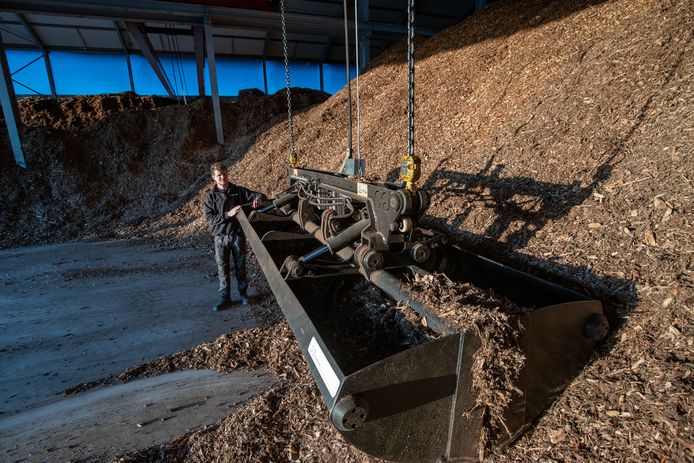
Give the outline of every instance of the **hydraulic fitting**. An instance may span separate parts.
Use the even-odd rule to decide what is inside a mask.
[[[606,317],[601,313],[593,313],[587,320],[584,326],[584,336],[591,341],[598,341],[602,339],[607,335],[609,328],[609,323]]]

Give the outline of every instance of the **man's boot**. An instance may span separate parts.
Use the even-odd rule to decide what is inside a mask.
[[[213,311],[217,312],[223,309],[230,303],[230,299],[229,294],[228,292],[220,292],[220,301],[213,307]]]

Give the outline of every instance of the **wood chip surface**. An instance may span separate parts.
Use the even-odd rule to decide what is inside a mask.
[[[694,347],[694,86],[694,2],[687,0],[499,0],[465,21],[416,44],[416,152],[423,160],[420,186],[432,192],[432,203],[422,225],[444,231],[460,245],[501,262],[589,294],[603,301],[612,329],[587,366],[536,425],[509,448],[485,456],[486,461],[601,462],[694,461],[693,377]],[[233,182],[268,193],[285,188],[289,140],[282,92],[265,98],[252,92],[224,106],[226,145],[217,148],[209,101],[184,106],[135,97],[113,110],[112,95],[73,100],[76,105],[53,110],[48,102],[19,103],[24,125],[21,131],[30,170],[20,170],[12,163],[7,139],[1,136],[0,247],[94,237],[137,237],[167,246],[212,248],[201,214],[201,200],[209,184],[208,165],[220,159],[230,163]],[[214,428],[195,431],[161,447],[125,457],[120,461],[234,462],[239,461],[376,461],[344,443],[328,422],[324,405],[286,326],[279,322],[255,333],[233,334],[150,368],[172,368],[208,364],[221,370],[266,365],[285,376],[281,386],[242,407]],[[369,176],[396,180],[400,157],[407,150],[405,46],[400,44],[374,58],[361,78],[360,145]],[[300,165],[336,171],[346,149],[345,91],[328,98],[315,92],[295,90],[295,124]],[[83,100],[88,114],[76,115]],[[267,312],[278,313],[270,299]]]

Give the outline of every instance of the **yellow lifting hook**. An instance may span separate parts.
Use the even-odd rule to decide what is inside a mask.
[[[400,177],[406,184],[406,189],[413,195],[416,193],[417,189],[414,183],[420,178],[421,172],[421,159],[415,155],[404,155],[401,161]]]

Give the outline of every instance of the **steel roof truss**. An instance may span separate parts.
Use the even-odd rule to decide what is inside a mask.
[[[21,13],[17,13],[16,15],[18,19],[22,24],[25,28],[34,42],[39,48],[43,55],[45,65],[50,88],[52,97],[56,97],[56,89],[49,57],[48,51],[40,39],[26,19]]]

